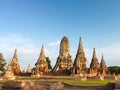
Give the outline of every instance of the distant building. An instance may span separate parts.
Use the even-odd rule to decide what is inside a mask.
[[[30,67],[30,64],[28,64],[28,69],[27,67],[26,73],[32,73],[32,71]]]

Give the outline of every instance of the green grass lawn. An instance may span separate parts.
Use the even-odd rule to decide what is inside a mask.
[[[70,84],[81,85],[102,85],[106,84],[110,82],[115,82],[115,80],[102,80],[104,81],[97,80],[91,80],[83,81],[79,80],[79,78],[78,77],[70,76],[42,76],[37,78],[35,77],[17,77],[16,80],[19,81],[27,80],[28,81],[41,81],[54,82],[62,82]]]
[[[65,83],[77,85],[104,85],[110,82],[115,82],[115,80],[106,80],[102,81],[98,80],[93,80],[81,81],[69,80],[64,81]]]

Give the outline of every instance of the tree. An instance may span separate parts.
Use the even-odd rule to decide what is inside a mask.
[[[108,70],[112,73],[111,74],[115,73],[116,75],[120,74],[120,67],[118,66],[111,66],[107,68],[109,69]]]
[[[48,64],[48,69],[51,70],[52,70],[51,62],[49,58],[50,57],[46,57],[46,60]]]
[[[2,53],[0,53],[0,71],[3,72],[5,71],[6,64],[7,64],[5,59],[3,57]]]

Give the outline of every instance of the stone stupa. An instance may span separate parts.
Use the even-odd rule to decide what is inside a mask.
[[[89,73],[93,76],[95,76],[99,74],[100,72],[100,65],[97,58],[95,48],[93,50],[93,56],[90,64],[90,68]]]
[[[10,61],[5,72],[4,76],[8,78],[13,78],[14,77],[14,73],[11,66],[11,61]]]
[[[40,55],[35,65],[36,67],[33,69],[35,70],[34,73],[35,75],[39,75],[38,76],[48,72],[48,64],[46,60],[46,57],[44,51],[44,47],[43,44],[41,50]]]
[[[107,66],[104,59],[103,54],[102,55],[100,66],[100,73],[105,76],[107,74],[108,70],[107,71]]]
[[[15,50],[13,58],[11,61],[11,65],[10,63],[12,69],[14,73],[14,75],[20,75],[21,72],[19,63],[18,62],[17,50]]]
[[[75,60],[74,61],[73,70],[73,74],[81,74],[82,75],[87,73],[87,60],[85,56],[84,50],[83,49],[81,36],[80,38],[79,44],[78,48]]]
[[[62,73],[66,72],[66,71],[71,69],[73,66],[72,58],[70,54],[70,45],[67,37],[65,36],[64,36],[61,41],[60,46],[59,56],[58,57],[55,65],[52,71],[55,72]]]
[[[28,64],[28,69],[27,67],[26,73],[32,73],[32,71],[30,67],[30,64]]]

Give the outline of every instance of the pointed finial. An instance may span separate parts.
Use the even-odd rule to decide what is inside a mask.
[[[14,57],[17,58],[17,49],[15,49],[14,53]]]
[[[93,58],[96,58],[96,52],[94,47],[93,50]]]
[[[12,61],[13,62],[18,62],[17,51],[17,49],[15,49],[14,54]]]
[[[42,55],[44,55],[44,45],[42,43],[41,54]]]
[[[79,43],[78,50],[79,54],[81,52],[83,52],[82,40],[82,38],[80,36]]]
[[[39,62],[44,61],[46,61],[46,57],[44,53],[44,48],[43,43],[42,45],[39,57],[35,65],[37,66],[39,63]]]
[[[107,66],[104,59],[103,54],[102,53],[101,63],[100,64],[100,68],[105,70],[106,68],[107,70]]]
[[[80,42],[82,45],[82,38],[80,36]]]
[[[44,45],[42,43],[42,46],[39,58],[43,58],[43,57],[46,58],[45,56],[44,49]],[[45,59],[41,59],[43,60]]]
[[[44,45],[42,43],[41,51],[44,51]]]
[[[79,43],[82,49],[82,38],[80,36],[80,40]]]
[[[17,55],[17,49],[15,49],[14,54],[15,55]]]
[[[82,38],[80,36],[80,41],[82,41]]]
[[[101,62],[104,63],[105,63],[104,57],[102,53]]]
[[[103,53],[102,55],[102,61],[104,58]]]

